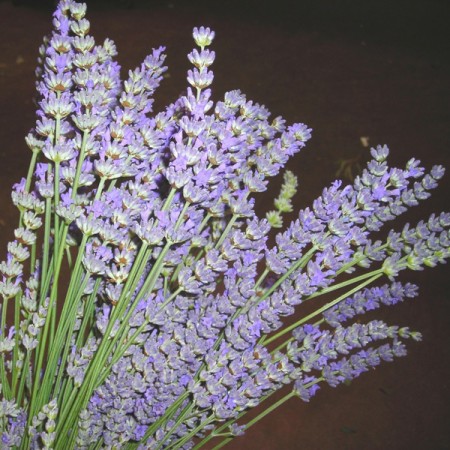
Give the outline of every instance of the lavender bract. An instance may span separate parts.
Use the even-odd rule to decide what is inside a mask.
[[[35,126],[25,140],[32,152],[29,174],[13,187],[12,200],[21,213],[14,240],[8,244],[6,260],[1,262],[0,401],[2,448],[110,449],[198,449],[213,440],[219,447],[240,435],[268,412],[294,396],[308,402],[324,382],[334,387],[381,363],[405,354],[404,340],[420,340],[420,333],[377,320],[351,323],[357,315],[416,296],[417,287],[394,280],[403,269],[417,270],[445,262],[449,255],[450,214],[442,213],[397,232],[391,229],[384,241],[371,239],[371,233],[428,197],[445,171],[437,165],[428,173],[412,158],[404,168],[389,168],[387,146],[371,149],[372,159],[351,186],[334,181],[310,207],[299,211],[297,219],[284,226],[283,214],[290,212],[297,185],[295,174],[285,171],[281,190],[266,218],[256,217],[254,195],[266,191],[269,179],[281,173],[289,158],[302,150],[312,133],[304,123],[287,126],[282,118],[269,119],[269,112],[237,90],[225,93],[223,100],[213,103],[211,95],[214,32],[204,26],[193,30],[196,47],[187,57],[194,67],[187,73],[188,90],[162,112],[153,113],[153,96],[165,72],[163,47],[156,49],[122,82],[113,42],[107,39],[101,46],[90,36],[85,4],[62,0],[54,13],[52,34],[40,49],[37,87],[39,107]],[[318,306],[287,327],[282,320],[310,301]],[[262,402],[267,411],[249,421],[245,413]],[[291,391],[275,404],[270,396],[287,384]],[[69,282],[62,281],[66,269]],[[379,284],[386,277],[391,284]]]

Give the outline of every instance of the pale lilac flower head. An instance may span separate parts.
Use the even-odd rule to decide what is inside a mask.
[[[193,36],[196,43],[199,47],[203,48],[209,46],[212,42],[215,36],[215,32],[210,29],[209,27],[204,28],[206,27],[201,26],[200,28],[195,27],[193,30]]]

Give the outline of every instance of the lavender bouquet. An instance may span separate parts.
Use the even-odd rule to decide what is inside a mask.
[[[308,401],[324,383],[335,387],[380,364],[406,354],[404,340],[420,340],[420,333],[376,320],[361,323],[361,314],[417,296],[417,286],[395,280],[401,271],[444,263],[449,254],[450,214],[441,213],[397,231],[370,235],[430,195],[445,171],[439,165],[426,172],[414,158],[403,168],[387,167],[388,148],[380,146],[371,150],[372,160],[350,186],[336,181],[292,222],[283,224],[283,214],[290,213],[298,179],[286,170],[281,190],[266,218],[258,218],[254,209],[255,194],[267,190],[268,178],[279,175],[289,158],[304,147],[312,132],[304,123],[287,126],[281,117],[269,121],[269,112],[237,90],[226,93],[222,101],[211,101],[213,51],[209,50],[215,33],[206,27],[194,28],[193,36],[197,47],[187,56],[194,67],[188,72],[188,90],[162,112],[152,113],[153,95],[165,73],[163,48],[157,48],[122,82],[112,40],[96,46],[85,17],[86,4],[62,0],[54,13],[52,34],[40,49],[37,87],[39,108],[35,127],[25,139],[32,154],[28,175],[13,187],[12,198],[20,213],[19,223],[0,268],[1,321],[0,336],[0,415],[1,449],[181,449],[220,448],[293,396]],[[291,387],[285,396],[274,402],[273,394],[286,385]],[[251,420],[245,415],[261,403],[263,411]],[[288,326],[283,318],[295,314]]]

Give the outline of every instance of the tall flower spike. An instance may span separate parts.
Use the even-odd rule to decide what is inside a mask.
[[[405,298],[412,298],[418,295],[417,288],[414,284],[407,283],[403,286],[400,282],[395,282],[390,285],[386,284],[380,287],[368,288],[358,292],[352,297],[346,299],[340,303],[324,312],[323,315],[327,323],[332,326],[336,327],[354,317],[379,308],[383,305],[394,305],[405,300]]]
[[[282,214],[292,212],[293,208],[291,200],[295,194],[297,190],[298,183],[297,178],[293,173],[289,171],[285,171],[283,177],[283,184],[282,184],[279,196],[275,199],[274,204],[276,209],[270,211],[265,215],[270,225],[274,228],[281,228],[283,223]]]

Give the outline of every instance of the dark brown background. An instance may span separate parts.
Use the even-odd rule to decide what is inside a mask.
[[[152,47],[167,45],[169,75],[157,97],[157,108],[173,100],[185,87],[185,72],[189,66],[186,55],[192,47],[191,31],[194,26],[211,26],[216,30],[215,99],[220,98],[225,90],[240,88],[252,99],[266,105],[274,115],[282,114],[289,122],[302,121],[314,128],[313,138],[301,155],[297,155],[288,165],[300,177],[300,190],[296,200],[296,208],[306,206],[335,177],[339,160],[357,158],[363,164],[369,152],[361,145],[360,137],[368,137],[371,145],[387,143],[391,149],[391,164],[404,164],[409,157],[418,157],[428,168],[435,162],[449,167],[450,41],[448,32],[449,2],[434,0],[359,1],[311,0],[265,2],[257,1],[145,1],[114,0],[88,2],[93,35],[99,40],[109,36],[116,41],[124,72],[140,63]],[[303,450],[439,450],[450,449],[450,436],[449,353],[450,307],[448,266],[411,274],[404,278],[421,284],[420,298],[382,313],[383,319],[423,331],[424,341],[410,345],[409,356],[364,375],[349,387],[323,388],[309,405],[293,399],[229,447],[237,449]],[[34,70],[38,47],[44,34],[49,32],[51,5],[35,1],[17,1],[13,3],[0,1],[0,240],[2,255],[17,218],[9,198],[10,186],[26,173],[29,155],[23,138],[34,122]],[[449,178],[448,174],[432,198],[410,213],[407,219],[412,221],[449,207]],[[258,207],[261,212],[268,203],[259,200]]]

